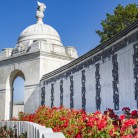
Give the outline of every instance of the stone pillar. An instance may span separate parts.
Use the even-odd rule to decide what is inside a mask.
[[[10,88],[8,89],[9,88],[5,89],[5,107],[4,105],[5,111],[5,120],[9,120],[11,116],[10,116],[11,102],[11,89]]]
[[[34,113],[36,109],[40,106],[40,102],[42,101],[40,101],[41,99],[40,95],[41,96],[40,92],[41,94],[40,85],[39,84],[35,84],[33,85],[27,85],[25,86],[24,95],[24,112],[27,113]]]
[[[5,100],[6,90],[4,89],[0,89],[0,120],[5,118]]]

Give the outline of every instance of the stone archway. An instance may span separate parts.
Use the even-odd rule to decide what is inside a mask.
[[[17,77],[21,77],[25,82],[25,77],[24,73],[20,70],[17,70],[17,69],[13,71],[10,75],[10,82],[11,94],[10,98],[11,96],[11,100],[9,101],[11,101],[10,106],[10,118],[14,117],[18,117],[18,112],[20,111],[24,111],[24,102],[23,100],[23,104],[18,104],[14,105],[13,100],[14,102],[13,98],[14,94],[14,89],[13,85],[15,80],[16,80]]]
[[[14,117],[13,116],[13,92],[14,88],[13,90],[13,84],[16,78],[19,77],[21,77],[25,82],[25,76],[23,72],[21,70],[15,69],[15,70],[11,72],[8,78],[6,86],[6,95],[5,99],[6,97],[5,102],[5,106],[6,104],[5,109],[5,115],[7,119]],[[18,114],[17,112],[16,114]],[[18,110],[17,111],[18,113]]]

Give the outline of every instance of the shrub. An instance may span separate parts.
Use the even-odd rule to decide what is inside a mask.
[[[129,108],[123,108],[124,114],[120,115],[122,116],[117,116],[112,109],[107,109],[103,115],[100,111],[94,112],[96,113],[87,114],[85,111],[81,110],[68,109],[63,107],[62,106],[58,108],[56,107],[51,108],[44,106],[42,106],[38,108],[38,110],[33,114],[26,114],[22,112],[19,113],[19,120],[22,121],[29,121],[34,122],[47,127],[51,127],[52,128],[54,132],[63,132],[66,137],[69,138],[138,138],[138,112],[135,110],[131,112],[130,112]]]

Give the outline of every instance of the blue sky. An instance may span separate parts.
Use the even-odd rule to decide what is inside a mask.
[[[39,2],[42,2],[46,4],[47,8],[45,12],[44,24],[45,23],[49,25],[50,25],[57,30],[60,36],[64,46],[73,46],[77,49],[79,57],[81,55],[82,55],[98,45],[100,40],[99,36],[95,33],[96,30],[101,29],[101,25],[100,24],[101,20],[105,19],[106,15],[106,13],[113,13],[114,8],[119,4],[124,5],[124,6],[130,3],[134,3],[138,2],[137,0],[85,0],[42,0]],[[5,0],[7,1],[2,0],[0,3],[0,51],[4,48],[10,48],[8,47],[14,48],[16,44],[18,37],[23,30],[30,25],[36,23],[35,14],[37,6],[36,1],[37,0]],[[22,82],[18,78],[17,83]],[[22,86],[19,87],[22,88]],[[19,99],[21,98],[16,98]]]

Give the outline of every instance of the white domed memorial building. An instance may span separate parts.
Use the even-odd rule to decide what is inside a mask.
[[[30,26],[23,30],[20,35],[17,41],[15,48],[5,48],[0,54],[0,102],[1,100],[0,109],[0,118],[3,118],[8,119],[14,115],[16,111],[18,115],[18,111],[23,110],[28,113],[32,113],[40,106],[41,102],[41,92],[40,81],[43,75],[56,69],[72,61],[78,57],[76,49],[72,47],[64,47],[62,43],[59,35],[57,31],[52,27],[48,25],[43,23],[44,14],[43,13],[46,7],[44,4],[38,2],[38,8],[36,14],[37,23]],[[24,95],[24,109],[19,105],[14,108],[12,95],[13,93],[13,84],[14,80],[19,76],[23,78],[25,82]]]
[[[138,21],[132,24],[124,30],[117,34],[112,38],[94,48],[87,53],[78,58],[76,49],[72,47],[63,46],[58,32],[50,26],[43,23],[44,13],[46,6],[42,3],[38,2],[38,6],[36,14],[37,23],[28,27],[24,30],[23,30],[18,39],[15,48],[5,48],[0,54],[0,102],[1,100],[0,109],[0,119],[10,119],[13,115],[17,115],[19,111],[23,111],[26,113],[33,113],[39,106],[44,105],[51,107],[55,106],[58,107],[62,105],[68,108],[82,109],[88,112],[93,112],[97,110],[103,111],[107,108],[111,108],[118,111],[123,107],[127,106],[134,109],[138,109]],[[24,101],[22,105],[13,105],[13,81],[19,76],[25,80],[24,97]]]

